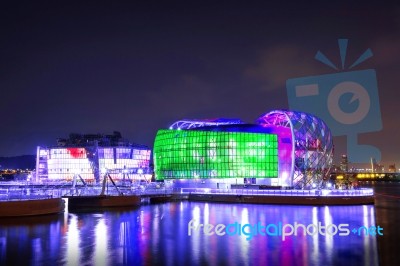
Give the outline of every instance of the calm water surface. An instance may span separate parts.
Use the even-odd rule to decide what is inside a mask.
[[[374,185],[377,194],[376,205],[352,206],[332,206],[328,207],[233,204],[205,203],[188,201],[146,205],[134,209],[81,213],[65,213],[60,215],[18,219],[0,219],[0,265],[7,265],[396,265],[400,265],[397,259],[400,231],[397,227],[400,222],[400,184]],[[289,236],[284,240],[279,236],[255,236],[249,241],[245,235],[208,236],[201,232],[195,232],[188,236],[188,224],[192,218],[203,224],[258,224],[294,224],[295,222],[307,225],[320,222],[324,224],[349,224],[349,229],[379,225],[383,228],[384,236],[365,236],[351,233],[347,236],[333,235]]]

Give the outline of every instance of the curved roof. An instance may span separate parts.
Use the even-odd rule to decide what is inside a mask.
[[[190,129],[199,127],[212,126],[226,125],[237,124],[244,124],[243,120],[237,119],[232,119],[218,118],[216,119],[201,119],[203,120],[197,119],[185,119],[174,122],[169,128],[170,129]]]
[[[307,113],[297,111],[281,110],[275,110],[264,114],[259,117],[256,122],[263,126],[270,125],[287,127],[291,127],[296,140],[306,140],[317,139],[321,141],[324,146],[329,150],[329,149],[333,148],[332,136],[330,130],[324,121],[314,115]]]

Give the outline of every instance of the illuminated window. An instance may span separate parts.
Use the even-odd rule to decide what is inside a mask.
[[[261,134],[255,133],[233,132],[192,131],[178,130],[160,130],[157,134],[154,146],[154,162],[156,179],[161,180],[167,178],[273,178],[278,176],[278,166],[277,135],[273,134]]]

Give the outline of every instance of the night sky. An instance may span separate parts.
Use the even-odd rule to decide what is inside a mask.
[[[377,146],[381,150],[383,164],[395,163],[400,166],[399,86],[398,81],[400,70],[400,4],[380,1],[305,1],[215,2],[195,1],[173,2],[132,1],[121,3],[117,1],[83,1],[74,3],[70,1],[26,2],[9,1],[1,4],[0,17],[0,86],[1,90],[0,119],[0,156],[35,154],[37,145],[54,145],[57,137],[68,137],[69,133],[112,133],[115,129],[131,141],[152,146],[156,131],[182,118],[240,118],[247,122],[254,122],[258,116],[271,110],[288,108],[286,80],[290,78],[332,73],[336,72],[313,58],[319,49],[335,64],[339,64],[340,59],[337,39],[349,38],[347,60],[352,63],[369,47],[375,55],[360,65],[356,69],[376,69],[383,125],[382,131],[362,134],[359,138],[360,142]],[[345,137],[334,137],[336,157],[344,152]]]

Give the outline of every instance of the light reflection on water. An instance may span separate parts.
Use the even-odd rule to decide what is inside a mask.
[[[70,217],[69,224],[67,228],[67,231],[65,235],[66,245],[66,259],[67,265],[79,265],[80,252],[79,248],[80,244],[79,237],[79,230],[77,224],[77,216],[71,213]]]
[[[319,235],[307,236],[300,234],[296,236],[288,236],[284,242],[279,236],[255,236],[250,240],[246,240],[246,236],[208,236],[195,231],[192,236],[188,236],[188,223],[192,218],[202,223],[223,224],[237,223],[246,224],[256,224],[260,222],[264,225],[274,223],[292,224],[296,222],[306,225],[313,223],[331,224],[350,223],[350,230],[354,227],[375,225],[374,206],[332,206],[328,207],[234,204],[203,203],[197,202],[174,202],[162,204],[142,206],[138,209],[84,213],[68,213],[51,217],[37,217],[19,225],[13,220],[8,224],[0,224],[0,264],[12,265],[56,265],[150,265],[218,265],[222,264],[237,265],[336,265],[341,264],[378,265],[377,237],[356,235],[342,236]]]

